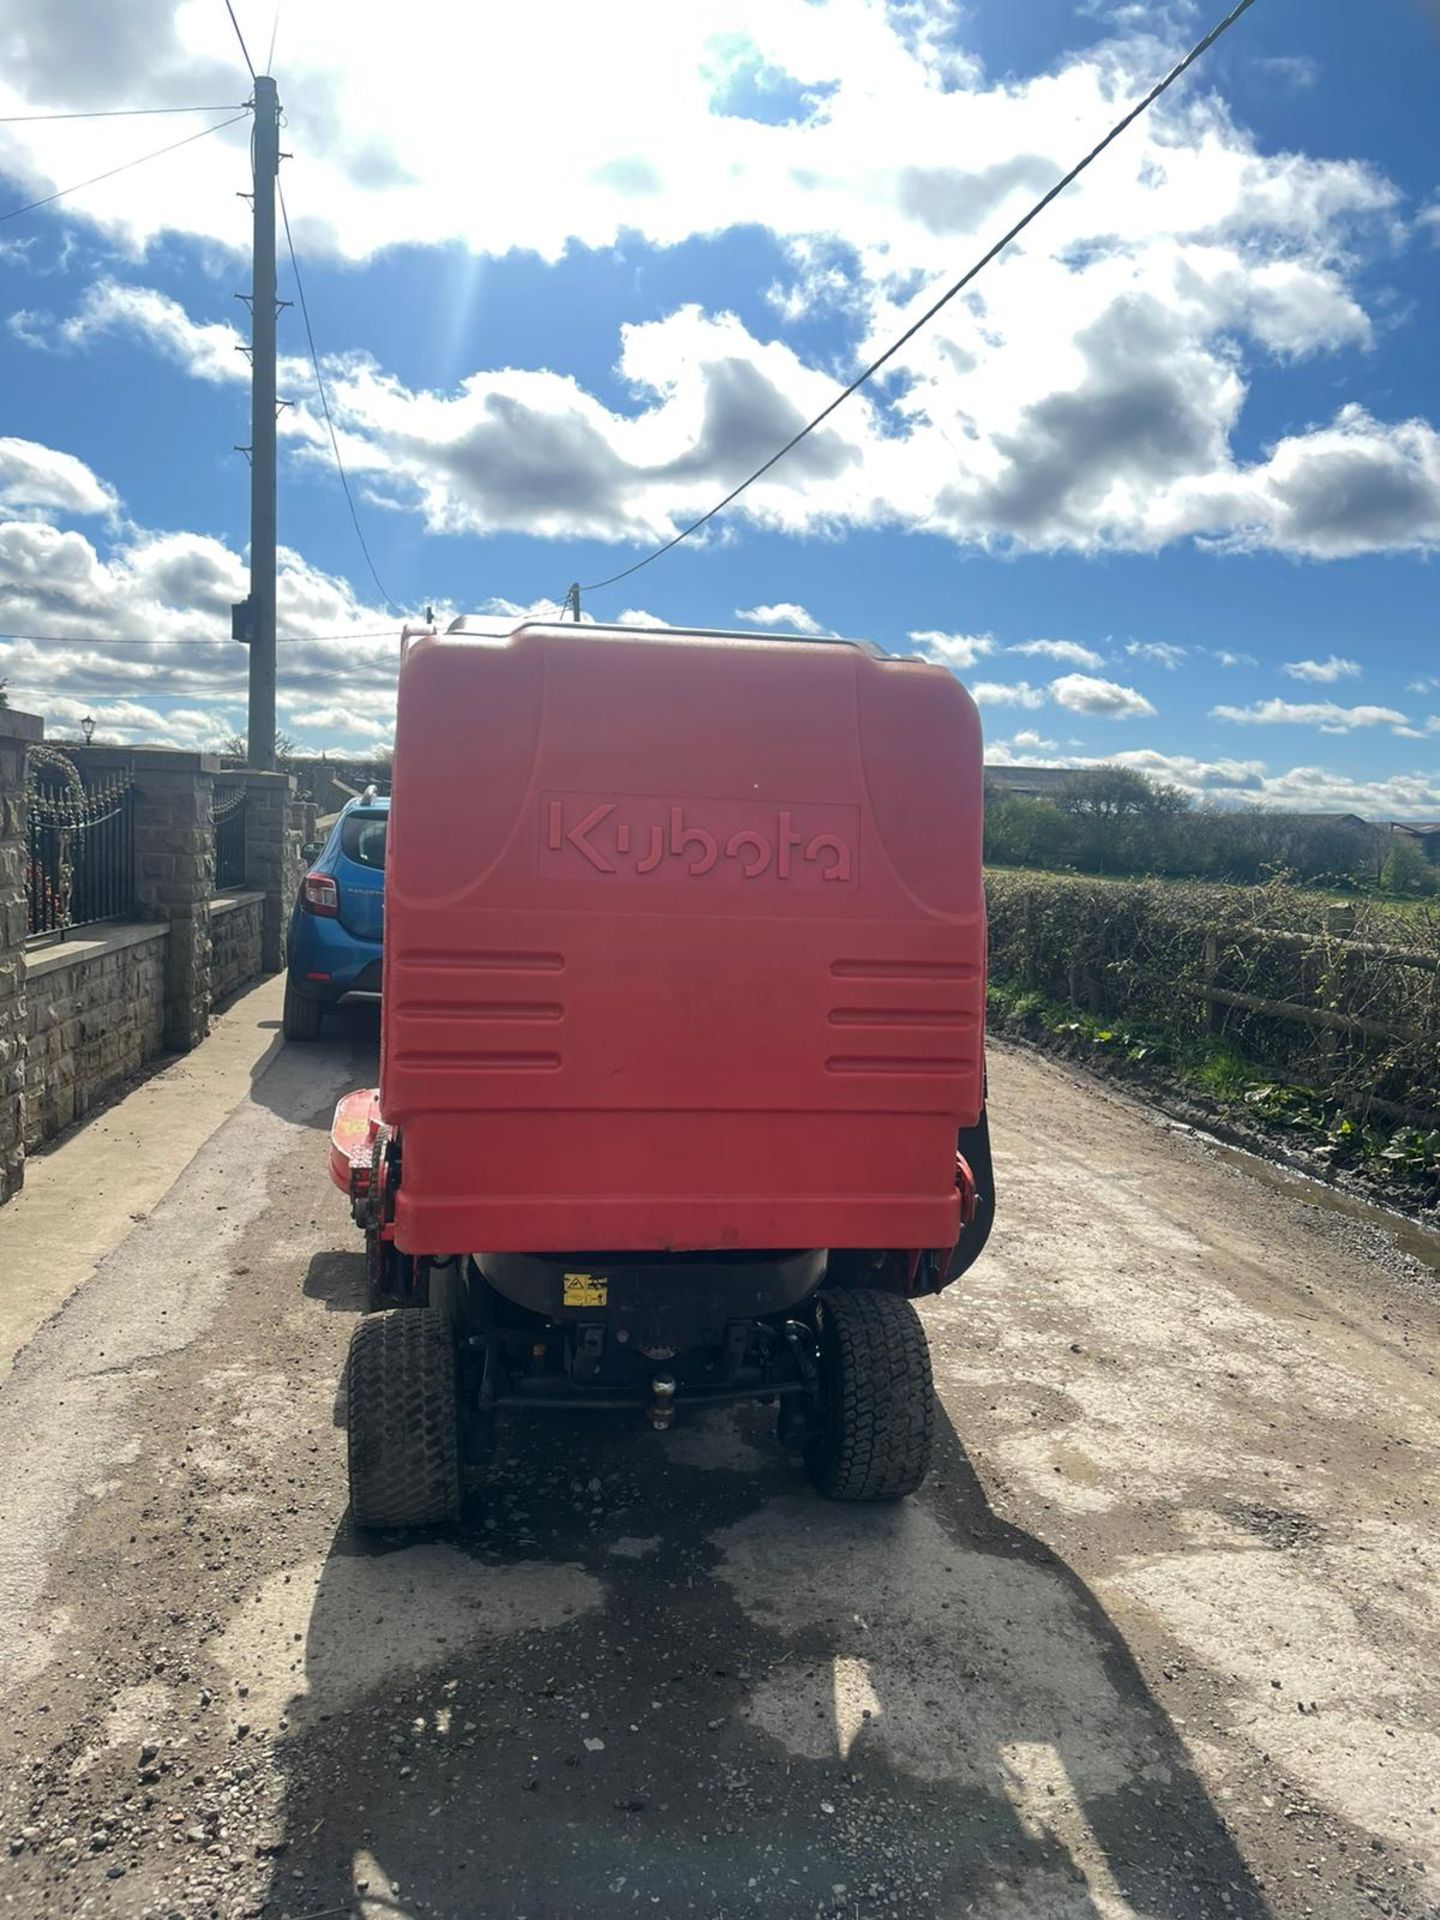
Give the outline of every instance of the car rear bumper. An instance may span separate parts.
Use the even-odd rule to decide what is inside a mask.
[[[290,966],[290,977],[294,990],[303,998],[317,1001],[326,1006],[336,1006],[348,1004],[377,1004],[381,1001],[382,963],[378,957],[353,970],[338,974],[332,972],[330,978],[322,980],[307,977],[312,968],[297,964]],[[322,962],[313,964],[313,971],[320,971]]]

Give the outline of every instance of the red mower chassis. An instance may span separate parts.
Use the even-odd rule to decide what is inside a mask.
[[[975,706],[948,670],[855,645],[701,633],[526,625],[504,640],[458,633],[410,645],[402,663],[388,856],[381,1085],[342,1100],[332,1130],[331,1171],[367,1236],[372,1312],[359,1326],[350,1371],[351,1500],[359,1523],[399,1526],[452,1517],[465,1467],[484,1457],[498,1413],[513,1406],[634,1405],[662,1428],[689,1406],[769,1398],[822,1490],[838,1498],[891,1498],[911,1490],[925,1471],[933,1409],[925,1340],[911,1300],[956,1278],[981,1249],[994,1210],[984,1100],[985,925],[980,866],[982,760]]]

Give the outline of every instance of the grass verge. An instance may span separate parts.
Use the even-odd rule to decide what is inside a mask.
[[[1197,1120],[1218,1123],[1224,1132],[1259,1151],[1276,1150],[1290,1163],[1315,1176],[1350,1187],[1433,1226],[1440,1226],[1440,1130],[1373,1122],[1307,1086],[1282,1083],[1250,1060],[1227,1035],[1201,1036],[1181,1044],[1155,1028],[1086,1014],[1016,982],[991,978],[988,996],[988,1021],[992,1032],[1019,1038],[1098,1069],[1181,1098]]]

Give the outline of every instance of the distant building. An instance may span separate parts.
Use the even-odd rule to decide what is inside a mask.
[[[1051,797],[1073,777],[1073,770],[1065,767],[997,765],[986,764],[984,771],[986,789],[1002,793],[1038,797]]]
[[[1388,826],[1391,835],[1402,835],[1414,840],[1430,863],[1440,865],[1440,822],[1390,822]]]

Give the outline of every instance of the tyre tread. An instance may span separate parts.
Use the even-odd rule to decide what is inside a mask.
[[[924,1328],[912,1303],[901,1296],[872,1289],[842,1289],[821,1295],[822,1367],[833,1403],[825,1414],[822,1430],[807,1451],[807,1466],[818,1489],[832,1499],[847,1502],[894,1501],[915,1492],[928,1473],[935,1426],[935,1401],[930,1356]]]
[[[287,977],[284,992],[282,1012],[282,1032],[287,1041],[311,1042],[319,1038],[322,1028],[324,1010],[321,1003],[298,993],[291,980]]]
[[[348,1460],[352,1519],[366,1529],[405,1528],[445,1523],[457,1517],[460,1505],[454,1343],[448,1316],[432,1308],[395,1308],[363,1315],[352,1334],[348,1367]]]

